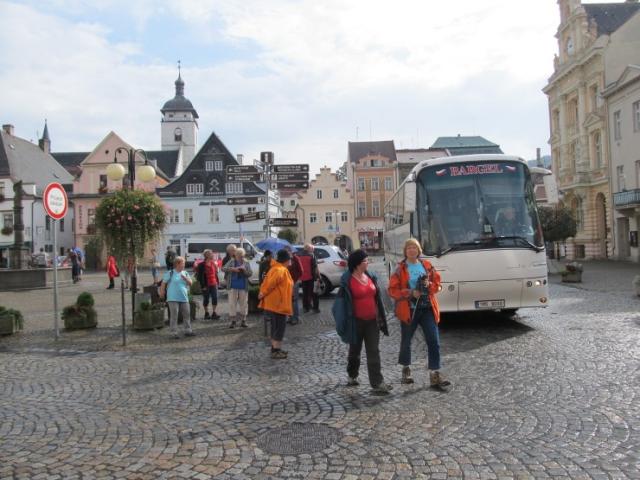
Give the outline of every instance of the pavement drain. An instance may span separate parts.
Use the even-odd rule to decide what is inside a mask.
[[[293,455],[313,453],[319,452],[329,447],[341,439],[341,434],[337,429],[323,424],[305,423],[292,423],[283,427],[271,429],[259,436],[256,440],[257,446],[263,450],[273,454],[286,455]]]

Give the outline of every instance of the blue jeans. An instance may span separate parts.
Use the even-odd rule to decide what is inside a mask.
[[[300,282],[295,282],[293,286],[293,310],[292,321],[296,324],[299,320],[299,294]]]
[[[431,308],[418,309],[415,313],[412,311],[413,319],[409,325],[401,321],[401,343],[398,363],[404,366],[411,366],[411,342],[417,328],[421,327],[425,338],[428,354],[428,367],[431,371],[440,369],[440,349],[438,328]]]

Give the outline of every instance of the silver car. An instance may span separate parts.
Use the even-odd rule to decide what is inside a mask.
[[[339,287],[341,278],[343,274],[347,269],[347,259],[337,246],[329,245],[314,245],[314,253],[318,266],[319,272],[323,281],[324,287],[323,291],[320,295],[328,295],[334,289]],[[304,249],[303,245],[293,245],[297,252],[302,252]]]

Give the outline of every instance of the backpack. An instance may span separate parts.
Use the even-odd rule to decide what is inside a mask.
[[[168,250],[165,256],[165,262],[168,264],[173,264],[174,260],[175,260],[176,254],[173,250]]]

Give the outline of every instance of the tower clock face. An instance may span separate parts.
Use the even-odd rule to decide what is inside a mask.
[[[567,38],[566,47],[567,54],[572,55],[574,52],[574,46],[573,41],[571,37]]]

